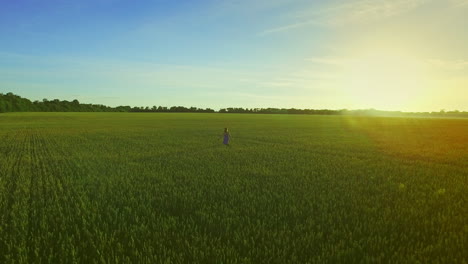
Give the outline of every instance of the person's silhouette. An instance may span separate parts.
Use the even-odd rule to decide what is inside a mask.
[[[231,137],[229,132],[228,128],[224,128],[223,139],[223,143],[224,145],[229,146],[229,141]]]

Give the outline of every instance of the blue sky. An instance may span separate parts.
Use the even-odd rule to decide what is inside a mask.
[[[185,1],[153,0],[132,1],[124,0],[0,0],[0,92],[12,92],[31,99],[54,98],[110,105],[166,106],[179,105],[217,108],[228,107],[279,107],[347,109],[375,108],[384,110],[429,111],[444,109],[468,110],[468,15],[468,0],[334,0],[330,1],[270,0]]]

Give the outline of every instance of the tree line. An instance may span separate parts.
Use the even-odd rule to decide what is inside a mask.
[[[373,109],[359,110],[351,110],[343,109],[339,110],[321,109],[269,108],[223,108],[218,111],[208,108],[187,107],[181,106],[163,107],[165,106],[140,107],[122,106],[112,107],[99,104],[84,104],[75,99],[71,101],[55,99],[51,100],[46,99],[33,101],[11,93],[0,93],[0,113],[13,112],[166,112],[189,113],[219,113],[266,114],[291,114],[314,115],[343,115],[366,116],[400,116],[443,117],[463,117],[468,118],[468,112],[456,111],[449,111],[441,110],[437,112],[412,112],[390,111],[382,111]]]
[[[216,111],[208,108],[204,109],[193,107],[187,108],[182,106],[162,107],[164,106],[142,107],[121,106],[113,107],[107,106],[100,104],[85,104],[81,103],[77,100],[70,101],[57,99],[51,100],[46,99],[33,101],[30,100],[11,93],[4,94],[0,93],[0,113],[11,112],[196,112],[213,113]]]

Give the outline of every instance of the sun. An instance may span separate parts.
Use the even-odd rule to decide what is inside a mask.
[[[424,73],[424,65],[417,59],[411,56],[402,53],[388,52],[381,52],[376,52],[368,53],[357,56],[350,60],[345,70],[345,75],[346,85],[349,97],[353,99],[354,104],[367,108],[373,108],[385,110],[405,110],[416,104],[420,95],[426,84],[427,77]]]

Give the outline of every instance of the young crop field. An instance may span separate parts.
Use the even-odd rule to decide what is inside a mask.
[[[0,263],[468,263],[468,119],[441,119],[283,115],[108,113],[17,113],[0,115]],[[229,147],[222,144],[223,127],[229,127],[232,137]]]

